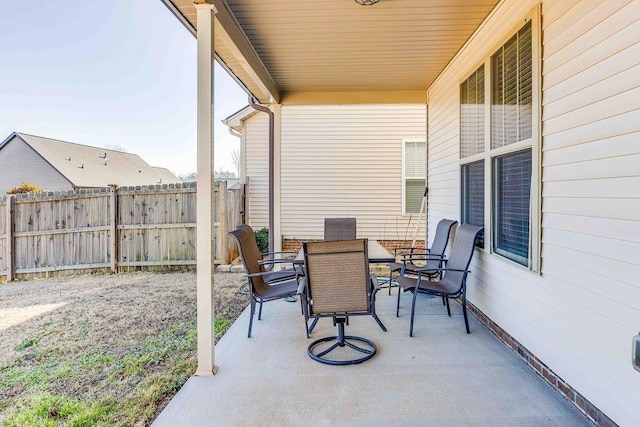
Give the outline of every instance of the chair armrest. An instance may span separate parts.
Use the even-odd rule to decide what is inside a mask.
[[[458,269],[448,268],[418,268],[420,269],[416,269],[412,270],[418,273],[438,271],[446,272],[447,271],[459,272],[470,273],[472,272],[469,270]]]
[[[266,276],[271,275],[274,273],[270,271],[266,271],[264,272],[252,273],[248,273],[244,276],[248,278]],[[298,278],[304,275],[301,274],[301,273],[296,270],[295,277]],[[285,279],[288,280],[290,279]]]
[[[374,290],[376,291],[380,289],[378,278],[374,274],[370,274],[371,284],[372,290]]]
[[[292,255],[294,258],[297,254],[297,252],[295,251],[277,251],[275,252],[267,252],[261,253],[261,255],[263,258],[271,255]]]
[[[258,265],[288,264],[292,264],[294,261],[294,259],[290,259],[289,258],[285,259],[270,259],[262,260],[258,261]]]
[[[420,261],[437,260],[441,260],[445,258],[445,255],[431,254],[403,254],[402,253],[401,258],[403,262],[412,261]]]
[[[395,247],[394,250],[394,255],[396,256],[408,253],[414,254],[412,253],[421,253],[425,254],[430,252],[430,248],[412,247]]]
[[[304,295],[306,299],[307,291],[307,284],[306,277],[302,276],[301,276],[299,277],[298,278],[298,287],[297,294],[300,295]]]

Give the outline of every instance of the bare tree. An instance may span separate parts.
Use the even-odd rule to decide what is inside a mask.
[[[239,179],[240,175],[241,163],[240,150],[234,150],[231,154],[232,160],[234,164],[236,173],[236,175]]]
[[[197,178],[197,173],[195,172],[192,172],[188,173],[183,173],[178,175],[179,178],[184,181],[189,181],[196,180]]]
[[[111,150],[120,152],[127,153],[127,150],[123,147],[117,144],[105,144],[104,148]]]

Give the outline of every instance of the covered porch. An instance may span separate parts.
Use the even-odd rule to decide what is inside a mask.
[[[640,230],[637,163],[640,108],[638,101],[639,3],[628,0],[593,2],[586,0],[491,0],[451,1],[429,0],[332,1],[162,0],[198,40],[198,371],[158,420],[157,425],[230,424],[392,424],[401,416],[402,423],[451,425],[576,424],[588,418],[600,425],[637,425],[640,378],[630,362],[630,344],[638,329],[638,254]],[[371,106],[420,104],[424,106],[425,182],[427,187],[425,241],[432,241],[434,225],[443,217],[485,226],[485,243],[473,259],[467,297],[483,320],[505,331],[505,340],[544,375],[542,380],[486,329],[473,321],[471,335],[464,334],[461,323],[444,315],[437,300],[424,305],[414,340],[407,336],[406,318],[394,318],[394,298],[380,297],[380,314],[390,331],[384,335],[362,318],[350,327],[377,342],[381,353],[362,366],[339,369],[315,365],[305,354],[306,342],[297,306],[272,302],[250,341],[243,336],[247,318],[242,316],[219,344],[214,342],[212,229],[213,101],[213,60],[219,61],[247,92],[255,108],[269,116],[261,166],[268,175],[270,250],[280,250],[282,236],[310,239],[309,221],[292,219],[291,212],[300,208],[299,194],[331,180],[320,178],[296,188],[297,176],[319,168],[318,147],[326,147],[329,137],[313,138],[318,131],[334,127],[337,115],[326,114],[327,106]],[[351,201],[381,200],[364,190],[390,184],[392,194],[403,194],[408,178],[400,172],[400,136],[389,143],[361,135],[379,119],[359,112],[344,119],[351,124],[330,135],[337,146],[323,166],[332,175],[344,147],[355,147],[352,164],[343,164],[344,174],[332,196],[351,186],[357,190]],[[508,191],[508,177],[515,177],[517,205]],[[396,175],[373,176],[370,170],[388,170],[393,162]],[[305,164],[287,155],[303,147]],[[545,380],[575,403],[571,409]],[[512,220],[522,225],[516,234],[507,232]],[[358,237],[378,238],[371,226]],[[328,214],[343,213],[343,206],[335,205]],[[407,216],[397,197],[397,215]],[[315,335],[330,334],[324,324]],[[331,116],[330,123],[312,119]]]
[[[470,316],[471,335],[465,334],[460,304],[452,304],[452,318],[448,317],[440,300],[419,295],[414,337],[408,335],[410,295],[402,295],[400,318],[395,317],[396,288],[390,297],[385,288],[378,293],[378,315],[389,330],[383,333],[370,316],[352,318],[345,332],[374,340],[379,350],[374,358],[359,365],[331,366],[314,362],[306,353],[306,348],[313,340],[336,333],[330,319],[322,319],[308,341],[304,332],[304,323],[299,304],[276,301],[265,304],[262,321],[254,321],[252,338],[247,339],[248,309],[244,312],[216,346],[216,362],[220,369],[215,376],[192,376],[156,420],[153,426],[240,425],[402,425],[479,426],[514,425],[577,426],[590,424],[583,415],[538,375],[512,350],[505,345],[474,317]]]

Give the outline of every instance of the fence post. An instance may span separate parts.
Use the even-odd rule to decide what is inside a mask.
[[[117,215],[118,211],[117,206],[117,185],[109,185],[110,191],[110,233],[111,237],[110,242],[110,249],[111,255],[110,264],[111,272],[116,273],[118,268],[117,263],[118,258],[117,249],[118,236],[117,235],[118,230],[117,227]]]
[[[221,262],[225,264],[229,263],[229,251],[227,245],[227,223],[226,219],[227,205],[227,181],[218,181],[218,200],[220,208],[219,215],[220,215],[219,222],[219,246]]]
[[[13,228],[14,196],[12,195],[7,195],[6,202],[6,248],[7,282],[13,281],[14,277],[14,266],[13,253],[14,245],[13,232],[14,226]]]

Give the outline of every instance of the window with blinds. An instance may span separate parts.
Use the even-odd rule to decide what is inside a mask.
[[[528,150],[496,158],[494,168],[496,208],[495,217],[495,251],[500,254],[521,264],[527,266],[529,258],[530,197],[532,170],[532,150]]]
[[[532,28],[530,21],[519,31],[491,57],[491,149],[499,148],[517,142],[532,138]]]
[[[485,128],[484,124],[485,116],[485,97],[484,84],[485,86],[484,63],[470,76],[460,85],[460,153],[462,159],[483,152],[485,143]]]
[[[490,248],[491,252],[533,269],[539,268],[539,263],[533,261],[538,254],[538,244],[530,238],[539,210],[537,199],[532,197],[532,180],[538,178],[533,163],[533,150],[536,146],[538,127],[534,127],[534,120],[539,121],[539,112],[533,108],[540,102],[536,87],[540,83],[533,77],[534,65],[538,59],[539,51],[533,47],[539,43],[539,23],[530,18],[508,41],[501,46],[460,84],[460,156],[461,178],[461,222],[486,227],[480,247]],[[485,224],[485,196],[488,192],[491,201],[486,207],[489,211],[490,222]],[[485,170],[487,178],[491,182],[485,182]],[[490,127],[486,129],[485,118]]]
[[[484,160],[480,160],[472,163],[462,165],[462,222],[484,227],[484,170]],[[484,247],[484,235],[481,233],[475,246]]]
[[[426,142],[422,141],[403,141],[403,214],[419,213],[421,206],[426,184]]]

